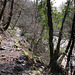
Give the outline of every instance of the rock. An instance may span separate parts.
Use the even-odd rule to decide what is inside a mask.
[[[44,69],[46,67],[42,66],[40,67]]]
[[[23,71],[24,69],[21,65],[17,65],[14,67],[14,71]]]
[[[2,57],[1,59],[2,61],[7,59],[5,58],[7,57]]]
[[[27,50],[32,51],[32,49],[30,48]]]
[[[4,48],[0,48],[0,52],[2,50],[6,50]]]
[[[41,75],[41,73],[42,72],[38,71],[33,70],[31,74],[32,75]]]
[[[17,51],[21,51],[22,48],[16,48]]]
[[[0,75],[2,75],[1,72]]]
[[[27,66],[25,65],[27,64],[22,64],[23,67]]]
[[[39,71],[42,72],[44,70],[41,68],[39,68]]]
[[[33,65],[32,70],[36,70],[38,69],[34,66]]]
[[[15,45],[12,47],[17,48],[19,47]]]
[[[0,56],[4,57],[6,55],[3,54]]]
[[[12,74],[7,74],[10,75]]]
[[[1,70],[2,73],[6,73],[6,70]]]
[[[16,60],[17,65],[18,64],[20,64],[24,63],[24,60]]]

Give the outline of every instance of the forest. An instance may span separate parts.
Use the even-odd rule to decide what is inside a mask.
[[[0,0],[0,75],[75,75],[75,0],[36,0]]]

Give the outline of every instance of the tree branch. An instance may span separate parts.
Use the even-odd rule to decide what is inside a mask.
[[[62,36],[63,28],[64,23],[67,15],[69,6],[70,4],[70,0],[69,0],[67,6],[64,16],[62,21],[62,25],[60,29],[58,42],[56,47],[55,54],[54,53],[56,60],[57,60],[59,56],[60,44]]]
[[[53,25],[52,20],[52,16],[51,11],[52,13],[51,5],[50,1],[52,0],[47,0],[48,13],[48,20],[49,32],[49,43],[50,55],[50,63],[54,62],[53,61]]]

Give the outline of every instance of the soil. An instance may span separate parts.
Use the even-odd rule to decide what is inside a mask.
[[[23,74],[27,75],[25,74],[29,75],[26,73],[30,73],[30,68],[28,68],[28,66],[26,64],[27,61],[25,55],[24,57],[24,53],[21,51],[17,51],[17,49],[14,45],[14,41],[19,39],[16,37],[15,37],[5,36],[7,37],[3,37],[3,41],[1,43],[0,56],[0,75],[21,75],[22,72],[18,72],[24,70],[26,66],[26,68],[25,72],[27,72]],[[22,48],[24,48],[24,51],[27,47],[26,46]],[[20,38],[19,40],[21,40]],[[25,43],[25,45],[26,45],[26,44]],[[26,48],[25,49],[25,47],[26,47]],[[17,62],[16,63],[16,61],[17,61]],[[18,62],[19,62],[19,63],[18,64]]]
[[[37,74],[40,75],[44,74],[42,73],[45,67],[44,68],[44,64],[38,61],[36,61],[32,59],[29,60],[28,57],[27,58],[21,50],[16,50],[18,49],[16,45],[15,47],[15,40],[18,40],[23,42],[23,46],[21,43],[20,48],[21,48],[26,51],[26,49],[27,51],[29,47],[28,46],[26,42],[24,42],[24,41],[20,36],[16,36],[12,37],[12,36],[6,34],[5,36],[4,34],[1,36],[3,40],[1,43],[0,54],[0,75],[35,75]],[[32,53],[31,51],[30,53]]]

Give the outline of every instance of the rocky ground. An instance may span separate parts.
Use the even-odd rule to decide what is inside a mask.
[[[17,32],[16,36],[13,37],[8,34],[4,34],[6,35],[2,34],[1,36],[2,38],[0,52],[0,75],[44,75],[49,74],[45,72],[47,71],[44,71],[45,65],[41,62],[40,61],[36,56],[34,60],[32,57],[32,51],[29,51],[29,46],[27,42],[18,35],[19,32]],[[49,71],[49,70],[50,69],[46,70]]]
[[[36,56],[35,55],[33,60],[33,54],[31,49],[30,48],[29,44],[25,39],[20,36],[20,31],[17,27],[15,30],[15,32],[12,31],[14,30],[10,31],[10,30],[5,33],[4,33],[0,35],[1,39],[0,37],[1,42],[0,53],[0,75],[51,75],[50,70],[51,69],[45,69],[46,66],[49,62],[49,58],[48,51],[42,54],[42,56],[38,57]],[[74,54],[73,52],[73,56],[75,56],[75,52],[73,50]],[[72,62],[75,67],[75,62],[74,64],[75,60],[74,62]],[[42,58],[42,62],[41,60]],[[63,64],[64,66],[64,63]]]

